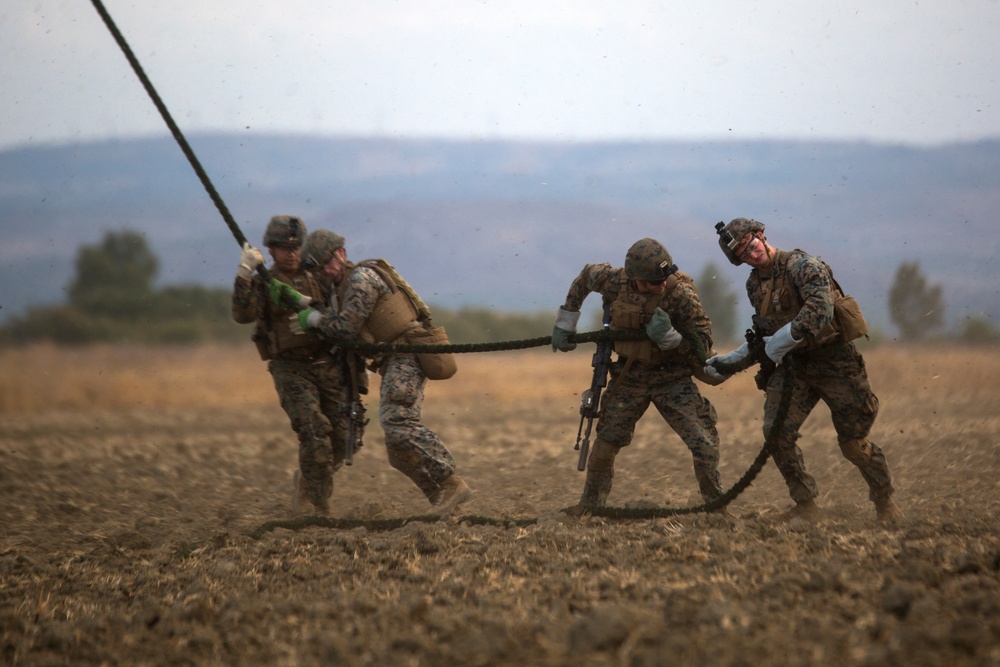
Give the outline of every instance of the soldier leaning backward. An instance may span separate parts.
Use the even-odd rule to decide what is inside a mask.
[[[326,514],[333,487],[333,474],[343,463],[347,426],[343,406],[346,396],[345,385],[328,341],[318,334],[296,335],[288,321],[295,311],[275,303],[268,284],[254,271],[266,262],[260,251],[245,243],[238,268],[232,299],[232,317],[238,323],[256,323],[253,339],[262,358],[267,361],[281,405],[287,414],[299,441],[299,468],[293,473],[292,512],[296,514],[312,506],[318,514]],[[296,216],[280,215],[270,219],[262,239],[273,260],[270,270],[274,278],[293,286],[303,299],[302,305],[322,303],[327,290],[317,276],[303,269],[301,252],[307,233],[305,224]]]
[[[348,261],[343,237],[328,230],[317,230],[308,235],[303,252],[303,260],[332,282],[327,309],[307,308],[293,318],[293,325],[310,335],[317,331],[333,339],[355,339],[379,342],[405,341],[405,332],[418,325],[418,311],[406,291],[396,288],[403,281],[391,266],[379,260],[365,261],[356,265]],[[385,443],[390,464],[411,479],[432,505],[431,514],[443,517],[449,515],[472,495],[472,490],[456,473],[456,461],[436,433],[421,423],[421,414],[427,377],[413,353],[373,354],[368,365],[382,376],[379,407],[379,420],[385,434]]]
[[[581,509],[605,504],[612,487],[615,459],[621,449],[630,444],[636,424],[651,402],[667,423],[681,438],[692,453],[696,478],[702,498],[709,501],[721,495],[722,489],[718,467],[720,454],[716,411],[708,399],[701,395],[691,376],[702,368],[689,343],[672,325],[681,326],[698,337],[706,350],[712,348],[711,323],[701,305],[692,278],[678,270],[666,248],[656,240],[646,238],[634,243],[626,255],[624,268],[613,268],[609,263],[587,264],[571,285],[564,304],[559,310],[552,336],[553,350],[570,351],[577,346],[568,339],[576,329],[582,304],[590,292],[600,293],[605,304],[611,304],[611,330],[645,331],[649,339],[633,341],[615,341],[616,362],[612,362],[609,387],[601,402],[595,441],[587,463],[587,473],[579,505]]]
[[[753,269],[745,285],[749,300],[771,336],[765,337],[765,354],[778,366],[767,382],[763,426],[765,436],[771,432],[785,383],[791,382],[791,404],[786,417],[772,437],[772,456],[796,505],[783,516],[813,519],[818,516],[816,481],[806,470],[801,450],[797,445],[800,428],[820,399],[828,405],[843,456],[857,467],[868,486],[878,519],[887,524],[903,515],[891,497],[894,491],[884,452],[868,438],[880,404],[871,387],[863,358],[852,342],[843,338],[835,316],[834,301],[840,291],[827,264],[801,250],[783,251],[768,244],[762,222],[740,217],[717,227],[721,250],[734,266],[746,263]],[[729,378],[714,367],[720,361],[742,370],[755,364],[747,343],[735,351],[708,359],[705,372],[723,380]]]

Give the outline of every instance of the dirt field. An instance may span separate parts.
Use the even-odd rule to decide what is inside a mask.
[[[818,408],[802,431],[806,464],[819,481],[824,517],[817,525],[776,518],[790,504],[784,484],[770,462],[725,516],[699,514],[630,522],[561,513],[577,500],[582,483],[574,450],[579,392],[589,383],[590,345],[566,356],[540,351],[462,356],[457,378],[429,386],[425,422],[442,434],[476,494],[453,521],[389,523],[426,512],[424,497],[387,463],[380,430],[373,422],[354,465],[336,475],[333,518],[383,521],[354,527],[288,521],[289,488],[297,447],[263,365],[250,347],[177,350],[32,348],[0,353],[0,663],[11,665],[636,665],[1000,665],[1000,351],[885,347],[865,352],[882,409],[873,437],[886,450],[906,519],[890,529],[877,525],[860,476],[840,455],[825,407]],[[612,505],[683,506],[698,502],[689,452],[652,412],[618,462]],[[763,396],[745,373],[719,388],[704,388],[720,414],[725,485],[741,477],[761,447],[760,414]]]

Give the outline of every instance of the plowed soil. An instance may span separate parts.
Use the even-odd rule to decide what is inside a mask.
[[[839,665],[1000,665],[1000,350],[881,347],[864,352],[883,408],[872,436],[886,451],[905,518],[889,528],[877,524],[861,475],[841,457],[826,408],[818,408],[804,427],[801,442],[808,468],[818,479],[823,516],[815,523],[780,518],[791,502],[771,462],[723,515],[696,514],[641,521],[569,516],[561,510],[576,503],[584,477],[576,469],[577,400],[589,381],[590,349],[560,356],[543,351],[461,356],[456,378],[429,386],[424,421],[443,436],[476,494],[450,521],[424,522],[427,503],[411,483],[387,464],[381,431],[373,420],[354,465],[336,474],[332,520],[291,520],[288,503],[297,447],[263,365],[250,349],[39,351],[5,352],[0,421],[0,663],[14,665]],[[641,422],[632,445],[620,454],[611,505],[634,507],[682,507],[699,502],[688,451],[651,410]],[[762,445],[760,414],[763,397],[746,373],[719,387],[704,389],[720,414],[723,480],[727,487],[742,476]]]

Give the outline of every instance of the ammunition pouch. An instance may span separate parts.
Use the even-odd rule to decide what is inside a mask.
[[[858,303],[852,296],[841,293],[834,300],[834,315],[842,342],[850,342],[867,334],[868,326]]]
[[[627,277],[623,277],[619,296],[611,305],[610,330],[615,331],[643,331],[649,322],[656,307],[661,305],[662,300],[683,280],[690,280],[684,273],[676,272],[668,278],[664,294],[640,295],[632,291]],[[649,365],[656,365],[669,361],[681,361],[690,349],[690,345],[685,341],[677,348],[670,350],[662,350],[652,341],[647,338],[639,340],[614,340],[614,351],[621,357],[625,357]]]
[[[433,352],[431,353],[417,353],[416,357],[419,364],[426,377],[430,380],[443,380],[451,378],[457,371],[457,363],[454,353]],[[427,323],[428,327],[417,325],[406,332],[405,338],[408,343],[418,345],[449,345],[448,337],[444,328]]]

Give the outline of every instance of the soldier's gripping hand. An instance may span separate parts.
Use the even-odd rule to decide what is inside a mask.
[[[302,309],[308,308],[312,301],[311,297],[303,295],[289,285],[280,281],[272,277],[268,284],[268,288],[271,298],[275,305],[282,305],[284,299],[289,299],[298,305]]]
[[[566,310],[560,306],[558,313],[552,335],[552,348],[553,352],[558,351],[568,352],[573,350],[577,347],[576,343],[570,341],[569,339],[572,334],[576,333],[577,324],[580,317],[580,311],[575,312]]]
[[[305,334],[311,329],[318,328],[322,320],[322,313],[316,309],[307,308],[289,317],[290,329],[294,334],[299,335]]]
[[[672,325],[669,315],[658,306],[654,311],[653,315],[650,321],[646,326],[646,335],[662,350],[670,350],[679,346],[683,339],[681,335]]]
[[[265,263],[264,257],[258,249],[252,247],[246,241],[243,245],[239,264],[237,272],[237,276],[242,279],[249,281],[253,273],[257,268]]]
[[[765,347],[765,352],[770,359],[777,364],[780,364],[786,354],[792,350],[801,340],[794,339],[791,332],[791,322],[782,327],[772,336],[764,337]]]
[[[722,355],[716,355],[708,358],[705,363],[704,370],[707,375],[721,381],[729,379],[734,373],[733,369],[738,367],[744,363],[749,358],[750,352],[749,346],[745,341],[742,345],[732,352]]]

